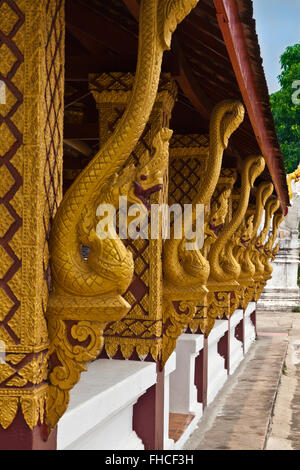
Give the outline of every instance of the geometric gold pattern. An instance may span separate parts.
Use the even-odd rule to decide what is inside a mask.
[[[5,84],[6,103],[0,105],[0,238],[0,339],[5,343],[6,363],[0,365],[0,424],[5,428],[11,423],[20,405],[29,428],[33,428],[39,419],[43,421],[47,387],[47,349],[49,341],[44,313],[48,296],[49,280],[47,243],[51,222],[61,198],[62,135],[64,77],[64,0],[6,0],[0,2],[0,78]]]

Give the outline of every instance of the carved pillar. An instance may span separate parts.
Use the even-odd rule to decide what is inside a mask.
[[[142,359],[148,356],[155,361],[160,361],[162,348],[162,268],[161,264],[162,248],[161,232],[158,239],[125,239],[124,244],[133,252],[134,266],[134,274],[132,282],[123,296],[132,307],[124,318],[116,322],[110,322],[104,332],[104,351],[109,358]],[[155,142],[157,138],[168,126],[177,93],[177,87],[173,79],[167,74],[162,74],[155,103],[148,122],[142,135],[126,163],[125,168],[132,164],[136,166],[136,182],[140,173],[148,176],[143,182],[143,186],[150,196],[149,203],[154,204],[160,204],[167,203],[168,179],[168,150],[165,155],[157,153]],[[133,75],[129,73],[111,73],[90,77],[91,89],[99,110],[99,124],[100,146],[104,145],[112,134],[124,112],[132,91],[133,81]],[[162,187],[158,188],[158,176],[155,159],[159,165],[162,179]],[[128,206],[135,202],[142,202],[134,199],[130,191],[125,194],[128,198]],[[153,157],[145,167],[143,162],[147,153]],[[118,195],[123,195],[121,185],[118,189]],[[149,216],[149,226],[151,223],[151,216]]]
[[[171,140],[170,147],[170,159],[169,172],[170,176],[169,191],[169,205],[178,204],[184,209],[184,204],[191,204],[197,197],[199,187],[203,185],[205,176],[207,169],[207,163],[209,156],[209,141],[207,136],[195,134],[189,135],[174,135]],[[185,309],[180,311],[180,300],[180,292],[176,303],[174,305],[178,315],[182,314],[182,324],[179,322],[179,329],[177,336],[181,334],[183,328],[189,328],[192,332],[196,333],[203,330],[203,322],[206,317],[207,306],[205,290],[202,292],[198,291],[198,297],[188,310],[186,316],[183,315]],[[210,204],[205,205],[205,218],[208,218]],[[192,301],[192,292],[187,286],[188,295],[190,295]],[[202,252],[205,257],[206,253],[206,248],[203,248]],[[176,338],[174,335],[175,341],[176,345]]]
[[[55,444],[54,435],[48,443],[42,441],[41,425],[45,418],[45,405],[47,394],[47,366],[49,341],[45,316],[50,285],[49,252],[48,244],[50,228],[62,195],[62,169],[64,69],[64,1],[50,0],[33,0],[26,2],[18,0],[0,3],[0,80],[4,82],[6,102],[0,105],[0,178],[1,182],[0,229],[0,306],[0,339],[5,349],[5,362],[0,364],[0,448],[9,449],[53,448]]]

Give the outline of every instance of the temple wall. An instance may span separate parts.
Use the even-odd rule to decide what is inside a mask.
[[[277,241],[279,244],[279,251],[277,257],[272,263],[273,270],[272,277],[267,284],[258,303],[258,309],[284,310],[295,307],[300,306],[300,293],[298,283],[298,274],[300,247],[299,231],[298,229],[300,218],[300,183],[292,182],[293,192],[293,196],[291,200],[291,205],[288,214],[280,226]]]

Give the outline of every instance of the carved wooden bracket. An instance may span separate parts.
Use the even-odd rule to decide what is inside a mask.
[[[87,300],[81,297],[75,298],[66,297],[59,295],[55,295],[50,298],[48,309],[48,326],[51,345],[50,358],[51,372],[49,376],[50,384],[48,392],[47,415],[47,420],[50,430],[54,428],[60,418],[66,410],[69,402],[69,392],[79,380],[81,372],[87,370],[86,363],[96,359],[103,346],[103,330],[109,321],[116,321],[125,315],[131,306],[120,296],[114,298]]]

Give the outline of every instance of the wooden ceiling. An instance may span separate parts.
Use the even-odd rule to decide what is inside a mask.
[[[69,143],[74,140],[83,142],[90,150],[90,155],[98,149],[98,118],[95,103],[89,92],[88,83],[88,74],[106,72],[135,72],[138,46],[138,25],[139,1],[133,0],[66,0],[66,90],[65,105],[66,111],[81,109],[84,114],[83,124],[76,126],[65,121],[65,138]],[[213,0],[201,0],[193,11],[178,27],[173,37],[171,51],[164,54],[163,71],[170,72],[179,85],[179,96],[172,115],[171,127],[175,133],[208,133],[209,125],[209,115],[215,104],[224,99],[236,99],[244,102],[239,87],[218,22]],[[238,154],[241,159],[249,155],[261,153],[249,118],[246,112],[245,120],[231,140],[231,146],[228,152],[229,159]],[[271,180],[267,168],[261,178]],[[89,153],[87,150],[83,162]],[[74,154],[68,156],[73,159]]]

